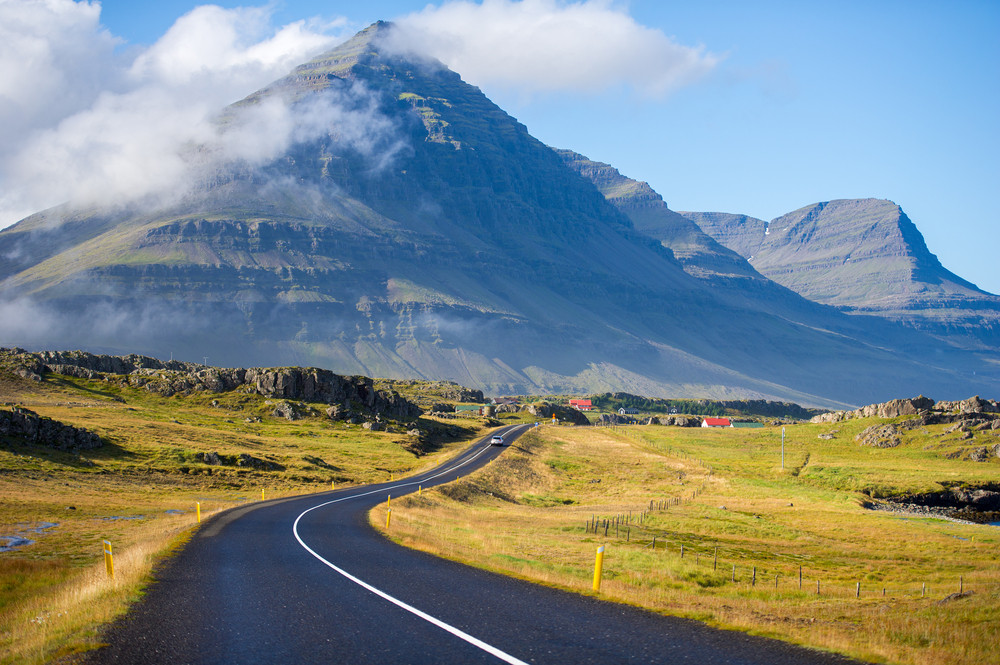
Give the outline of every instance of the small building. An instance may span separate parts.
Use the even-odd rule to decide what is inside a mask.
[[[497,398],[492,398],[491,403],[496,406],[517,406],[519,403],[518,399],[513,397],[495,397]]]
[[[470,405],[460,405],[455,405],[455,412],[459,414],[474,415],[483,415],[483,406],[474,404]]]
[[[731,426],[734,428],[762,428],[765,426],[761,423],[757,422],[744,422],[732,421]]]
[[[728,418],[719,418],[705,417],[701,425],[703,428],[716,427],[720,428],[727,427],[734,427]]]
[[[639,410],[635,408],[630,408],[622,407],[617,410],[620,415],[635,415],[639,414]]]
[[[577,409],[581,411],[589,411],[593,408],[592,404],[592,400],[588,398],[589,399],[569,399],[569,406]]]

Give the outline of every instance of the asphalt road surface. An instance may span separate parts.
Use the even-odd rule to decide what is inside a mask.
[[[160,570],[144,598],[123,618],[111,625],[101,638],[108,645],[86,655],[83,662],[174,665],[229,663],[445,664],[506,663],[586,664],[654,663],[831,665],[853,662],[840,657],[657,614],[508,578],[403,548],[385,539],[368,526],[366,512],[380,502],[465,475],[503,452],[507,447],[490,446],[486,437],[452,461],[420,475],[396,482],[258,503],[225,512],[206,522],[186,547]],[[512,426],[500,431],[510,446],[527,426]]]

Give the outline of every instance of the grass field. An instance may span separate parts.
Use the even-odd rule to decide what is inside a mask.
[[[858,446],[853,437],[874,419],[827,425],[797,425],[786,428],[784,469],[781,465],[781,427],[752,430],[712,430],[649,426],[608,429],[547,426],[524,437],[484,470],[447,487],[394,501],[390,536],[401,543],[464,562],[583,593],[590,593],[597,546],[606,544],[601,597],[879,662],[932,664],[1000,662],[995,646],[1000,642],[1000,528],[862,509],[867,495],[886,496],[941,489],[944,485],[996,483],[1000,464],[954,458],[965,442],[944,433],[945,425],[908,431],[900,448],[883,449]],[[384,529],[384,507],[372,511],[372,524]],[[983,432],[986,442],[1000,441]]]
[[[388,480],[438,463],[481,433],[482,419],[420,420],[419,426],[429,433],[421,455],[402,424],[389,424],[390,431],[375,432],[322,416],[324,404],[304,405],[305,417],[294,422],[272,416],[273,400],[242,392],[177,395],[168,398],[108,382],[51,376],[39,384],[0,372],[0,404],[23,406],[44,416],[98,433],[108,441],[104,447],[76,454],[0,439],[0,546],[17,536],[35,542],[0,554],[0,663],[40,663],[95,646],[98,627],[124,611],[141,593],[155,563],[188,538],[196,526],[196,503],[200,503],[203,519],[217,511],[264,498],[323,491],[332,487]],[[244,453],[274,465],[274,471],[204,463],[203,453],[217,453],[224,462]],[[104,569],[102,541],[112,542],[116,577],[109,579]]]

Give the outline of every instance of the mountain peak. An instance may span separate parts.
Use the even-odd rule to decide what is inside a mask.
[[[343,77],[355,64],[369,62],[380,54],[380,48],[385,39],[389,36],[394,28],[394,24],[384,21],[378,21],[359,32],[350,39],[333,49],[322,54],[298,67],[293,71],[292,76],[314,74],[330,74]]]

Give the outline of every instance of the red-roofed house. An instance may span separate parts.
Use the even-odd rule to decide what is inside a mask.
[[[587,411],[592,410],[592,403],[591,399],[569,399],[569,406],[576,408],[581,411]]]
[[[732,427],[731,421],[727,418],[715,418],[707,417],[703,420],[702,427],[706,428],[711,427]]]

